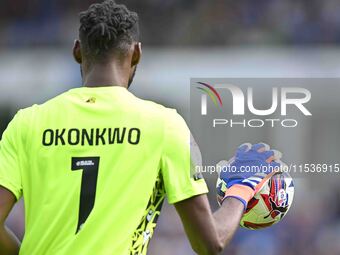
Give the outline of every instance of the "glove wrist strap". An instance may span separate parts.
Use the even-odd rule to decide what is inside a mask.
[[[239,184],[236,184],[234,185],[228,189],[227,189],[223,200],[224,200],[228,197],[233,197],[239,199],[244,205],[246,210],[247,204],[252,197],[254,196],[255,192],[253,189],[248,186]]]

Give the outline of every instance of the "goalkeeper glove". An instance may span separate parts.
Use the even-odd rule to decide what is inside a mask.
[[[269,149],[271,148],[267,144],[261,143],[252,145],[247,143],[238,147],[238,148],[234,157],[228,161],[222,161],[218,163],[218,167],[221,169],[220,176],[220,180],[225,184],[225,188],[224,192],[219,186],[218,190],[225,193],[221,194],[223,199],[219,201],[221,205],[226,197],[233,197],[241,201],[244,205],[245,209],[247,208],[247,204],[252,197],[260,190],[269,178],[279,169],[282,164],[280,160],[282,154],[278,151]]]

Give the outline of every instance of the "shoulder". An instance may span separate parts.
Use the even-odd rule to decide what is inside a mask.
[[[67,94],[67,92],[65,92],[52,98],[40,104],[33,104],[33,105],[19,110],[16,115],[17,115],[25,119],[30,118],[34,118],[37,113],[48,110],[58,105],[57,103],[61,102],[61,101]]]
[[[47,111],[56,105],[55,102],[60,100],[60,99],[65,93],[62,94],[57,96],[41,104],[34,104],[28,107],[20,109],[15,115],[12,121],[13,122],[17,123],[18,125],[22,127],[26,127],[36,121],[39,116],[41,116],[41,113]]]
[[[173,118],[180,117],[181,116],[177,113],[176,109],[170,108],[163,105],[154,101],[143,99],[137,96],[130,92],[128,92],[130,96],[129,98],[132,99],[133,105],[136,110],[145,110],[150,112],[148,113],[161,114],[162,116],[175,117]]]
[[[156,117],[160,119],[161,119],[165,126],[177,126],[177,125],[185,123],[185,122],[182,116],[178,113],[176,109],[167,107],[161,104],[151,101],[138,98],[137,100],[139,105],[135,108],[139,110],[137,111],[144,111],[147,115]]]
[[[167,108],[161,104],[155,102],[150,100],[146,100],[138,97],[134,95],[131,93],[133,101],[133,106],[136,110],[143,111],[150,111],[147,113],[155,113],[155,114],[159,113],[163,113]]]

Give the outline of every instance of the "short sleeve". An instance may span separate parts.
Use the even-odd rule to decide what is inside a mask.
[[[18,113],[10,123],[5,131],[2,136],[0,144],[0,186],[4,187],[13,193],[18,200],[22,195],[22,186],[20,168],[20,152],[19,145],[20,141],[19,132],[20,126]]]
[[[208,193],[208,188],[202,176],[195,174],[195,160],[200,160],[200,153],[198,149],[193,152],[190,148],[191,138],[190,131],[182,117],[174,110],[169,110],[169,114],[166,114],[166,121],[164,135],[163,153],[162,157],[161,168],[166,193],[168,198],[168,202],[171,204],[184,200],[197,195]]]

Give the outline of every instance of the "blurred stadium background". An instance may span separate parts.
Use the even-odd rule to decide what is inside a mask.
[[[139,67],[132,90],[140,97],[153,100],[178,109],[186,119],[189,115],[189,84],[192,77],[340,77],[340,5],[338,0],[263,0],[215,1],[193,0],[163,0],[122,1],[131,9],[139,13],[144,51],[143,60]],[[78,24],[77,13],[96,1],[84,0],[2,0],[0,4],[0,135],[18,109],[42,102],[66,90],[81,85],[79,66],[72,61],[71,48],[77,33]],[[273,227],[259,232],[240,230],[225,254],[242,255],[258,254],[265,255],[340,255],[340,191],[339,178],[320,178],[317,184],[311,180],[298,180],[295,204],[284,221]],[[322,159],[331,153],[333,159],[339,158],[339,138],[335,137],[325,143],[322,136],[325,131],[322,125],[323,120],[331,121],[331,127],[340,128],[339,112],[340,102],[325,101],[318,104],[330,114],[312,124],[313,128],[303,132],[303,139],[311,139],[306,145],[302,143],[298,148],[291,148],[291,155],[299,155],[301,161],[315,156]],[[165,204],[149,253],[153,255],[193,255],[174,208]],[[8,224],[21,238],[23,234],[23,205],[21,201],[10,216]],[[206,176],[209,186],[213,188],[216,176]],[[309,156],[302,151],[307,145],[315,148]],[[212,207],[217,208],[213,189],[210,195]],[[277,148],[281,139],[275,139]]]

